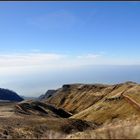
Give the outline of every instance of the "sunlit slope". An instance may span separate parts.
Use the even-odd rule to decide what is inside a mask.
[[[103,123],[106,121],[111,121],[115,119],[125,119],[125,118],[130,116],[131,115],[140,115],[140,108],[138,104],[140,103],[140,85],[136,83],[132,82],[124,82],[126,83],[122,83],[113,85],[93,84],[95,85],[81,84],[77,84],[63,85],[63,87],[57,90],[57,92],[52,97],[45,101],[58,107],[62,108],[67,111],[71,112],[74,115],[70,118],[82,119],[99,123]],[[126,99],[130,97],[130,100]]]
[[[106,121],[111,121],[115,119],[124,119],[134,115],[140,115],[140,108],[138,107],[140,103],[140,85],[131,84],[129,83],[124,83],[126,84],[121,84],[117,85],[115,89],[110,93],[103,98],[103,99],[99,101],[95,104],[77,114],[71,117],[74,118],[78,118],[86,120],[94,121],[99,123],[103,123]],[[130,97],[130,100],[129,100],[125,97]],[[134,103],[135,100],[136,106]]]
[[[49,102],[51,104],[55,105],[55,106],[63,108],[68,111],[74,114],[75,114],[91,106],[100,100],[107,94],[111,91],[113,87],[109,87],[106,85],[97,84],[93,85],[79,84],[72,84],[70,85],[64,85],[62,88],[58,89],[54,96],[47,100],[46,102]]]

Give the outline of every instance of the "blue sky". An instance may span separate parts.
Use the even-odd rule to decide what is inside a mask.
[[[49,88],[55,88],[66,82],[88,82],[103,82],[110,83],[122,81],[132,80],[140,82],[137,76],[133,75],[134,71],[139,72],[139,67],[137,66],[132,70],[132,66],[140,64],[140,3],[138,2],[0,2],[0,78],[1,76],[0,85],[1,87],[10,88],[22,94],[36,96],[44,92]],[[118,77],[113,77],[113,73],[117,70],[118,74]],[[112,71],[108,71],[111,65],[112,67],[115,65]],[[125,74],[119,75],[119,71],[128,75],[122,76]],[[63,77],[60,81],[56,78],[60,76]],[[102,65],[102,68],[97,68],[97,65]],[[75,79],[75,75],[79,75],[77,79]],[[119,70],[118,70],[115,66],[118,66]],[[72,76],[67,77],[67,74]],[[35,86],[35,90],[32,90]]]

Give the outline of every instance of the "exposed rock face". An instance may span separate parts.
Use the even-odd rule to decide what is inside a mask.
[[[68,112],[63,109],[59,108],[56,108],[56,107],[52,105],[46,104],[42,102],[29,100],[30,101],[25,101],[21,102],[15,106],[15,112],[18,113],[28,115],[36,115],[40,116],[40,115],[52,117],[58,117],[67,118],[72,116],[72,114]]]
[[[4,100],[13,101],[21,101],[24,99],[20,97],[16,92],[6,89],[0,88],[0,100]]]
[[[38,99],[41,100],[45,100],[51,97],[56,91],[57,90],[48,90],[45,94],[40,96]]]

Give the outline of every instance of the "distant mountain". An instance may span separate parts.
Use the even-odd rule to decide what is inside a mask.
[[[0,88],[0,100],[14,101],[20,101],[25,100],[21,97],[15,92],[11,90],[7,89]]]
[[[40,96],[38,99],[40,100],[44,100],[49,98],[57,91],[55,90],[48,90],[45,94]]]
[[[31,97],[25,96],[19,96],[25,100],[30,100],[34,99],[34,100],[38,98],[34,97]]]

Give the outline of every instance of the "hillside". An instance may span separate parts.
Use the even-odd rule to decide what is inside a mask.
[[[0,88],[0,100],[14,101],[18,101],[16,102],[21,101],[24,99],[21,97],[15,92],[8,89],[6,89]]]
[[[73,116],[72,117],[91,121],[91,120],[98,123],[103,123],[106,121],[112,121],[118,119],[125,119],[131,116],[136,115],[140,115],[140,104],[139,106],[140,100],[140,85],[129,83],[122,84],[116,85],[116,86],[113,91],[108,94],[101,100],[95,104],[84,110]]]
[[[93,121],[97,123],[101,124],[107,121],[110,121],[120,119],[124,119],[130,116],[135,115],[140,115],[140,108],[138,103],[140,103],[140,85],[136,83],[132,82],[124,82],[126,83],[122,83],[113,85],[108,85],[96,84],[92,85],[82,84],[77,84],[63,85],[62,88],[58,89],[55,94],[55,95],[45,101],[46,102],[62,108],[72,113],[74,115],[70,118],[80,119],[89,121]]]
[[[86,130],[82,132],[78,132],[71,134],[67,136],[66,135],[66,139],[140,139],[140,126],[139,124],[140,120],[139,116],[130,116],[130,117],[124,120],[120,120],[109,123],[107,123],[98,128],[94,130]]]
[[[93,104],[97,102],[97,101],[102,99],[104,95],[104,92],[108,92],[112,89],[106,85],[97,84],[93,85],[79,84],[73,84],[69,85],[63,85],[62,88],[58,89],[55,94],[55,95],[45,101],[58,107],[59,107],[63,108],[72,113],[75,114],[87,108]]]
[[[26,100],[18,103],[14,102],[0,103],[0,120],[1,118],[0,125],[0,139],[26,139],[24,138],[30,139],[55,138],[64,138],[68,135],[72,133],[81,132],[87,130],[92,130],[98,127],[96,124],[82,120],[76,119],[70,119],[68,118],[72,115],[71,114],[63,110],[64,109],[57,108],[51,105],[36,101],[32,100]]]
[[[140,124],[140,84],[132,82],[127,82],[123,83],[111,85],[97,84],[64,84],[61,88],[54,90],[50,90],[38,100],[34,99],[29,100],[25,100],[18,103],[16,102],[0,102],[0,138],[16,138],[14,139],[23,138],[33,138],[37,139],[44,138],[64,138],[68,139],[73,138],[81,139],[86,138],[90,138],[97,139],[102,138],[113,139],[123,138],[121,139],[130,138],[140,138],[139,132]]]

